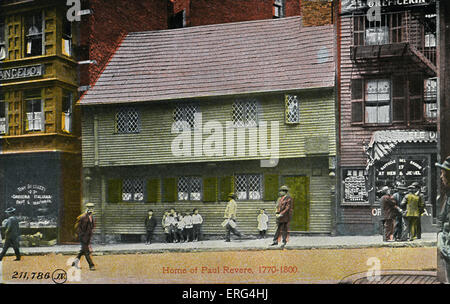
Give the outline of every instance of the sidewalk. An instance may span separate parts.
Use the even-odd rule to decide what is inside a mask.
[[[92,245],[93,255],[144,253],[185,252],[219,251],[266,250],[279,250],[280,246],[269,246],[272,242],[271,236],[264,239],[234,239],[230,242],[225,242],[222,240],[209,240],[197,242],[179,243],[155,243],[148,245],[142,243],[110,244],[106,245],[96,244]],[[292,236],[284,250],[325,249],[342,249],[363,248],[386,247],[436,247],[437,233],[422,233],[422,239],[409,242],[383,242],[381,235],[369,236]],[[80,250],[80,245],[56,245],[49,247],[22,247],[20,252],[24,255],[34,255],[57,254],[74,255]],[[13,254],[11,249],[9,255]]]

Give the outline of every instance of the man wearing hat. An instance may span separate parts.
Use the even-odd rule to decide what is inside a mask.
[[[289,190],[287,186],[284,185],[280,187],[276,210],[276,215],[277,229],[273,239],[273,243],[270,245],[273,246],[278,245],[279,238],[282,236],[282,243],[283,241],[282,248],[286,245],[289,233],[289,223],[291,219],[293,211],[293,199],[288,193]]]
[[[439,215],[438,219],[440,224],[440,231],[438,235],[438,241],[437,246],[445,263],[446,268],[446,272],[447,282],[450,282],[450,242],[449,235],[450,211],[450,155],[440,164],[438,163],[434,164],[442,170],[440,176],[442,183],[443,189],[445,193],[445,197],[443,201],[442,211]],[[445,226],[448,229],[444,229]]]
[[[389,187],[385,186],[382,189],[383,196],[381,198],[380,202],[381,202],[383,218],[384,230],[384,241],[394,241],[394,221],[396,217],[398,212],[396,208],[395,203],[390,194]]]
[[[408,194],[403,198],[402,205],[406,205],[406,216],[408,221],[409,227],[410,241],[417,239],[418,235],[417,234],[418,232],[419,218],[421,214],[420,212],[424,209],[424,203],[422,197],[418,195],[417,191],[419,190],[416,185],[411,184],[408,188]]]
[[[13,247],[16,257],[15,261],[20,261],[21,257],[19,249],[19,241],[20,235],[19,224],[18,220],[15,216],[15,208],[9,206],[5,211],[8,217],[5,227],[6,228],[5,233],[5,241],[2,252],[0,254],[0,261],[2,260],[10,246]]]
[[[90,270],[95,270],[95,266],[91,258],[91,248],[90,244],[93,233],[94,227],[95,227],[95,223],[93,215],[93,210],[94,204],[90,203],[86,203],[86,212],[77,217],[75,226],[81,245],[81,249],[72,265],[73,266],[77,267],[80,261],[80,257],[84,255],[89,265]]]
[[[236,228],[236,222],[237,204],[235,200],[236,199],[236,195],[234,193],[230,193],[228,196],[229,201],[226,207],[224,214],[225,222],[224,220],[226,231],[225,242],[230,242],[230,237],[231,233],[240,237],[242,237],[242,235]]]
[[[398,210],[397,215],[395,220],[394,239],[397,241],[406,241],[409,228],[408,229],[406,218],[402,217],[404,213],[406,216],[406,206],[404,207],[405,209],[402,208],[401,203],[406,192],[408,188],[404,184],[399,182],[395,185],[394,189],[394,193],[391,198],[395,201],[396,209]]]

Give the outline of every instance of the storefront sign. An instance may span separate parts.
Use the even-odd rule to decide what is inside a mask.
[[[375,6],[386,7],[403,7],[418,6],[422,6],[431,4],[435,2],[434,0],[342,0],[342,14],[349,13],[355,11],[361,10],[365,10]]]
[[[23,67],[13,68],[0,70],[0,80],[10,80],[26,78],[37,77],[42,76],[44,72],[44,65],[40,64],[41,65],[36,65]]]
[[[351,169],[344,171],[345,177],[343,182],[344,186],[344,202],[349,203],[361,203],[368,202],[367,182],[366,177],[363,170],[359,170]]]

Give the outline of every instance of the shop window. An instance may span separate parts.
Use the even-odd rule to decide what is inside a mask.
[[[26,112],[26,131],[42,131],[44,128],[45,119],[44,118],[44,111],[43,109],[44,105],[41,96],[41,92],[39,90],[35,91],[26,92],[25,96]]]
[[[7,114],[6,116],[7,110],[7,103],[6,103],[3,95],[0,95],[0,134],[6,134],[7,132]]]
[[[284,17],[284,1],[286,0],[274,0],[273,5],[273,18],[280,18]]]
[[[64,132],[71,133],[72,131],[72,126],[73,106],[73,95],[71,92],[65,91],[63,92],[62,107],[62,129]]]
[[[238,200],[262,200],[262,180],[261,175],[235,175],[235,189],[236,195]]]
[[[353,16],[353,35],[354,45],[379,45],[402,42],[404,38],[402,35],[403,33],[403,20],[404,12],[394,13],[381,13],[381,17],[377,20],[372,20],[365,15]]]
[[[4,18],[0,18],[0,61],[6,59],[7,55],[6,33],[6,28]]]
[[[174,122],[172,128],[174,130],[179,130],[179,131],[183,130],[183,125],[187,124],[186,125],[186,127],[188,127],[192,129],[198,127],[198,121],[197,123],[195,119],[196,119],[195,114],[199,113],[199,109],[198,106],[194,105],[190,105],[186,104],[187,105],[178,105],[175,109],[173,115],[173,120]]]
[[[252,99],[250,100],[238,100],[233,103],[232,110],[232,116],[233,122],[235,127],[254,127],[258,125],[259,107],[257,100]]]
[[[200,201],[202,196],[201,194],[202,192],[202,181],[200,177],[188,177],[185,176],[178,178],[178,188],[177,186],[178,194],[178,200],[181,201]]]
[[[144,200],[144,180],[139,178],[127,178],[123,180],[122,189],[122,201],[127,202],[143,202]]]
[[[353,168],[349,169],[343,169],[343,191],[344,195],[343,199],[344,203],[368,203],[368,179],[365,170],[362,168]]]
[[[43,22],[42,13],[40,12],[33,15],[28,16],[26,19],[26,26],[25,31],[26,37],[26,41],[25,46],[26,44],[25,56],[27,57],[43,55],[44,51],[43,43],[44,45],[43,34],[43,27],[44,29]]]
[[[63,20],[62,37],[62,53],[67,56],[72,56],[72,23],[67,20],[64,16]]]
[[[285,122],[288,124],[296,124],[300,122],[300,109],[299,100],[297,96],[295,95],[285,95]]]
[[[437,78],[431,78],[425,80],[424,96],[425,110],[425,115],[427,119],[431,120],[435,120],[437,117]]]
[[[140,117],[139,113],[136,108],[132,107],[125,107],[119,109],[115,116],[115,128],[116,133],[123,134],[140,133]]]

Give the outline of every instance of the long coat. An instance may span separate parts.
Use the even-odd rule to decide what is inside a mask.
[[[409,217],[419,217],[424,207],[424,203],[421,196],[413,193],[408,193],[404,198],[402,203],[406,202],[406,211],[407,209],[406,216]]]
[[[231,199],[228,203],[225,210],[224,214],[224,218],[229,219],[236,219],[237,208],[237,204],[235,200],[233,199]]]
[[[89,243],[92,237],[94,228],[95,228],[95,221],[93,216],[88,214],[89,213],[83,213],[76,219],[79,221],[78,230],[78,235],[81,242],[85,243]]]
[[[145,226],[147,231],[153,231],[155,228],[157,224],[157,222],[154,216],[153,215],[150,219],[148,216],[145,219]]]
[[[5,234],[5,240],[10,240],[14,241],[18,239],[20,235],[19,223],[16,217],[14,216],[12,216],[8,218],[6,223],[5,225],[6,229]]]
[[[381,199],[381,201],[383,216],[384,219],[395,219],[398,213],[396,208],[394,207],[396,206],[395,202],[392,198],[392,197],[388,195],[384,195]]]
[[[277,222],[282,223],[286,223],[290,222],[292,216],[293,210],[293,206],[294,202],[292,196],[291,198],[288,194],[278,199],[277,207],[275,212],[281,216],[277,218]]]

